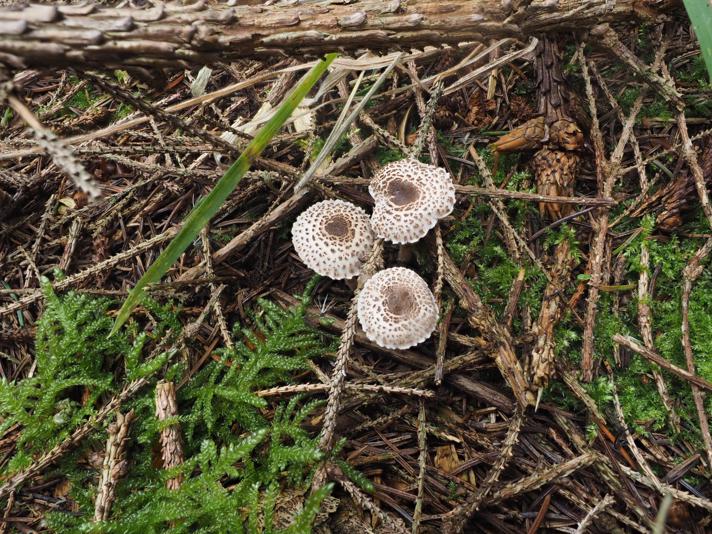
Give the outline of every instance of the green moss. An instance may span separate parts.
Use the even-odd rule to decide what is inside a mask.
[[[134,112],[134,108],[130,105],[121,102],[116,109],[113,114],[113,120],[116,121],[120,120],[128,116]]]
[[[62,297],[55,294],[47,281],[43,284],[46,300],[46,308],[37,325],[36,344],[36,371],[33,376],[16,382],[0,381],[0,433],[17,425],[21,430],[16,444],[17,450],[3,470],[3,475],[28,465],[29,458],[46,451],[68,437],[72,431],[94,414],[104,395],[116,390],[118,383],[112,368],[121,355],[139,353],[148,338],[148,334],[138,334],[135,329],[129,329],[119,336],[107,337],[113,322],[106,312],[112,302],[107,299],[97,299],[71,292]],[[140,365],[136,358],[133,372]]]
[[[640,124],[643,118],[655,118],[665,120],[672,120],[674,117],[673,111],[665,100],[661,96],[656,96],[651,100],[649,96],[644,100],[640,111],[636,119],[636,124]],[[616,98],[625,115],[629,114],[636,99],[640,96],[641,92],[640,87],[628,87]]]
[[[259,301],[248,324],[234,326],[235,349],[219,351],[222,359],[205,364],[178,392],[179,417],[163,422],[156,421],[152,386],[144,388],[122,405],[122,411],[134,410],[136,417],[130,429],[127,475],[119,481],[109,522],[93,523],[98,472],[87,466],[86,456],[103,449],[106,435],[100,427],[62,458],[48,475],[67,480],[76,512],[51,511],[45,518],[50,531],[120,533],[244,532],[309,533],[320,504],[332,488],[328,485],[306,499],[304,507],[287,529],[278,530],[273,524],[275,504],[283,491],[304,491],[322,454],[318,446],[318,437],[305,428],[305,422],[323,402],[294,396],[287,402],[270,404],[254,391],[290,382],[294,372],[306,369],[309,359],[334,348],[331,342],[306,324],[304,315],[311,284],[298,307],[285,311],[269,301]],[[148,330],[132,324],[108,338],[113,322],[107,311],[115,304],[109,300],[73,293],[60,296],[45,281],[46,307],[37,327],[35,376],[12,383],[0,382],[0,414],[3,432],[11,427],[20,429],[16,450],[1,468],[4,476],[30,465],[36,457],[68,437],[69,433],[97,412],[106,399],[135,378],[159,375],[179,383],[191,367],[183,363],[168,365],[168,353],[146,362],[145,357],[166,332],[180,330],[174,307],[146,301],[145,312],[152,327]],[[172,471],[162,470],[156,456],[161,429],[177,422],[183,427],[185,463]],[[185,479],[179,490],[169,492],[165,482],[179,474]],[[363,476],[346,469],[353,479]]]
[[[712,102],[710,102],[709,93],[708,89],[706,93],[698,95],[684,95],[684,99],[686,104],[685,111],[686,117],[698,117],[708,118],[712,117]]]
[[[480,213],[484,208],[476,208],[467,218],[455,224],[447,238],[447,247],[450,254],[455,262],[459,263],[463,261],[466,255],[472,251],[481,247],[484,236],[484,230],[481,220]]]
[[[495,232],[488,236],[486,225],[488,220],[493,214],[488,205],[483,202],[476,205],[467,217],[454,225],[446,239],[448,251],[456,263],[460,263],[470,256],[478,274],[471,282],[475,290],[485,302],[499,313],[503,311],[512,285],[518,274],[520,267],[512,259],[501,238]],[[535,265],[526,261],[521,267],[525,267],[525,281],[520,301],[522,306],[529,306],[533,314],[538,313],[546,280],[543,274]],[[523,190],[523,184],[530,180],[529,172],[515,172],[519,157],[501,157],[495,180],[502,181],[511,173],[507,188],[511,190]],[[508,200],[506,204],[508,217],[517,231],[524,235],[524,225],[528,217],[535,208],[530,202]],[[481,149],[480,154],[491,169],[494,159],[489,149]],[[480,175],[476,174],[470,178],[469,183],[480,185],[482,181]]]
[[[617,98],[617,101],[620,106],[625,114],[629,113],[635,100],[639,97],[640,93],[640,87],[629,87],[624,89]]]
[[[380,165],[384,165],[391,162],[398,161],[405,158],[405,156],[403,153],[396,149],[379,146],[376,151],[375,154],[376,159]]]
[[[656,431],[665,428],[667,424],[667,411],[664,406],[651,375],[650,365],[639,357],[633,357],[629,367],[623,371],[617,370],[615,374],[615,380],[621,405],[628,424],[634,431],[645,434],[652,430]]]
[[[7,107],[3,110],[2,116],[0,119],[0,127],[4,128],[8,126],[12,120],[14,116],[14,113],[12,109],[13,108]]]
[[[70,108],[78,109],[83,111],[89,108],[101,98],[101,93],[96,91],[94,87],[91,84],[87,83],[84,87],[73,95],[65,105],[65,107]],[[69,81],[71,86],[78,84],[80,80],[74,76],[70,76]]]
[[[637,36],[637,47],[636,54],[644,63],[649,64],[653,61],[656,48],[655,44],[653,41],[653,34],[655,31],[655,26],[647,23],[643,23],[638,27]]]
[[[447,240],[447,247],[450,254],[458,264],[470,255],[473,263],[476,267],[477,275],[471,282],[475,290],[485,302],[499,312],[504,310],[512,285],[518,274],[520,266],[514,263],[500,239],[494,234],[485,242],[485,229],[482,221],[487,221],[483,214],[489,214],[490,210],[485,204],[474,209],[470,216],[456,225]],[[525,282],[520,301],[521,305],[528,305],[534,314],[538,313],[546,280],[543,274],[534,264],[525,263]]]
[[[655,350],[667,360],[682,368],[686,368],[681,339],[681,320],[682,271],[703,241],[696,239],[663,238],[655,236],[652,217],[642,219],[641,233],[620,252],[626,259],[626,278],[636,284],[642,268],[640,261],[641,244],[645,241],[650,257],[650,270],[656,273],[654,293],[647,301],[651,309]],[[614,349],[612,336],[617,333],[641,338],[638,323],[638,303],[635,292],[627,296],[624,293],[618,316],[612,313],[612,293],[602,293],[598,308],[595,332],[595,348],[597,356],[607,358],[614,369],[613,377],[627,422],[633,430],[644,433],[666,429],[669,433],[667,410],[663,404],[652,374],[655,368],[645,359],[634,353],[623,353],[629,364],[623,368],[617,367],[612,357]],[[709,323],[709,315],[712,311],[712,278],[706,270],[696,283],[691,295],[689,316],[692,343],[699,375],[709,380],[712,369],[712,328]],[[683,422],[683,438],[693,443],[700,443],[696,412],[688,383],[666,372],[661,370],[676,410]],[[602,410],[612,410],[610,402],[603,398],[597,398]]]
[[[702,54],[698,54],[689,61],[684,63],[681,67],[674,69],[671,74],[677,82],[689,85],[695,85],[701,89],[709,89],[710,84],[706,65]]]

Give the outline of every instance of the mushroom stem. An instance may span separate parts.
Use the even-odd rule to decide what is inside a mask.
[[[398,263],[403,264],[409,264],[413,260],[414,256],[414,248],[412,244],[406,244],[399,247],[397,258]]]

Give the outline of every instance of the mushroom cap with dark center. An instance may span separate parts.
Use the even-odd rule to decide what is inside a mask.
[[[424,237],[437,221],[451,213],[455,202],[455,190],[450,175],[445,169],[422,163],[412,158],[390,163],[381,168],[373,178],[368,190],[376,202],[371,220],[372,228],[377,236],[395,243],[412,243]]]
[[[347,218],[340,214],[336,214],[330,217],[325,217],[323,223],[324,232],[335,238],[348,239],[352,237],[352,226]]]
[[[385,301],[385,307],[388,312],[395,316],[408,316],[408,314],[413,312],[416,302],[408,287],[404,285],[394,285],[386,296]]]
[[[364,210],[348,202],[340,200],[325,200],[311,206],[298,216],[292,228],[292,240],[296,251],[302,261],[310,268],[319,274],[335,279],[345,279],[358,275],[370,252],[374,239],[368,216]]]
[[[394,179],[389,182],[387,189],[387,195],[390,202],[396,206],[405,206],[414,203],[420,198],[421,194],[420,188],[411,182],[404,180]]]
[[[366,282],[358,297],[357,308],[358,319],[367,337],[382,347],[393,349],[405,349],[421,343],[431,335],[437,323],[438,312],[435,299],[426,282],[414,271],[400,267],[381,270]]]

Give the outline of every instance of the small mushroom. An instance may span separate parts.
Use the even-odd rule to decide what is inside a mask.
[[[377,236],[397,244],[413,243],[422,238],[437,224],[438,220],[450,214],[455,204],[455,191],[451,176],[445,169],[422,163],[414,159],[406,159],[387,164],[379,170],[373,178],[368,190],[375,201],[375,206],[371,220],[371,226]]]
[[[430,336],[436,327],[438,312],[435,299],[426,282],[415,272],[407,268],[395,267],[380,271],[366,281],[359,295],[357,306],[358,319],[367,337],[382,347],[392,349],[406,349],[422,342]]]
[[[308,267],[321,275],[334,279],[347,279],[358,275],[371,250],[374,239],[367,213],[356,205],[340,200],[326,200],[313,205],[298,216],[292,227],[292,242],[299,257]]]

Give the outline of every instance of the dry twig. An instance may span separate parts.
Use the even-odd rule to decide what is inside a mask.
[[[182,464],[184,460],[183,448],[179,424],[174,423],[163,428],[160,433],[161,453],[164,469],[172,469]],[[178,412],[176,398],[175,386],[173,382],[161,381],[156,385],[155,396],[155,400],[156,418],[161,422],[178,417]],[[168,480],[166,484],[169,490],[177,490],[180,486],[183,480],[183,476],[179,475]]]
[[[127,470],[126,449],[128,438],[129,427],[135,416],[133,410],[124,415],[117,411],[115,422],[108,426],[108,436],[99,485],[99,490],[96,497],[94,518],[95,522],[107,521],[115,498],[115,491],[118,480],[126,474]]]

